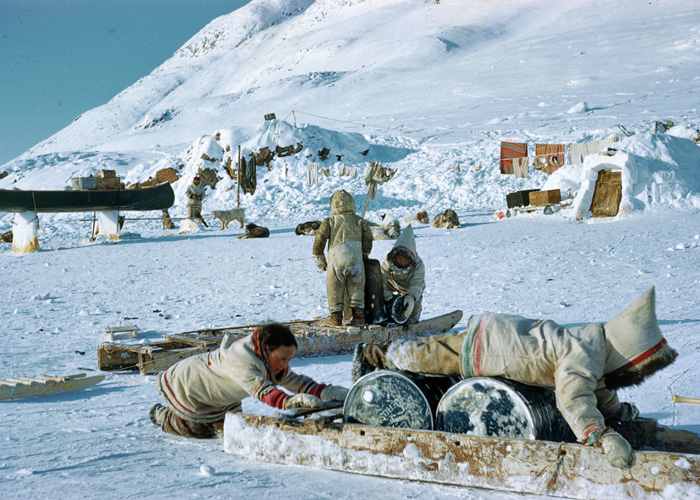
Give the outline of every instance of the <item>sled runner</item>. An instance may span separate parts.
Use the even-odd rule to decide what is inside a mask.
[[[482,437],[438,431],[375,427],[342,422],[343,409],[335,409],[295,418],[286,415],[268,416],[228,413],[224,425],[224,451],[240,458],[407,480],[578,499],[623,498],[659,498],[655,495],[670,487],[680,497],[700,494],[700,437],[688,431],[667,429],[651,419],[638,419],[615,427],[629,440],[635,450],[632,466],[622,469],[611,467],[599,448],[579,444],[532,440]]]
[[[283,324],[289,327],[297,339],[299,345],[297,355],[303,357],[344,354],[351,352],[355,345],[361,342],[385,342],[396,339],[406,339],[448,332],[462,319],[463,314],[461,309],[450,313],[420,321],[414,324],[396,325],[332,326],[324,323],[320,320],[294,321]],[[246,325],[236,327],[205,329],[177,334],[165,335],[165,340],[152,342],[148,345],[108,343],[98,345],[98,369],[105,371],[138,369],[142,374],[155,373],[165,370],[180,360],[190,356],[218,348],[224,335],[231,334],[242,337],[251,334],[258,325]]]
[[[4,400],[25,398],[54,395],[78,391],[92,386],[104,380],[105,376],[101,375],[86,377],[85,373],[65,376],[52,376],[42,375],[38,378],[21,377],[11,378],[4,380],[0,380],[0,400]]]

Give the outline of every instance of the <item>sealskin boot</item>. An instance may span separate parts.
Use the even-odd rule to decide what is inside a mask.
[[[166,408],[162,404],[158,403],[151,408],[149,413],[149,417],[153,424],[158,426],[162,426],[164,420]]]
[[[328,324],[332,326],[342,326],[343,315],[343,311],[341,310],[339,311],[333,311],[327,321],[327,325]]]
[[[352,307],[352,319],[351,324],[359,326],[360,325],[365,325],[366,323],[365,315],[365,311],[364,307]]]
[[[366,344],[360,343],[356,345],[354,350],[351,371],[352,381],[354,385],[360,378],[374,370],[374,366],[370,365],[364,357],[364,348]]]
[[[386,353],[389,343],[377,344],[360,343],[356,345],[353,355],[353,358],[351,370],[351,374],[353,383],[363,376],[377,369],[387,369]]]

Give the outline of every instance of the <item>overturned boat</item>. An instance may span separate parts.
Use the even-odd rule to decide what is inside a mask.
[[[134,189],[74,190],[26,190],[6,189],[0,190],[0,212],[11,212],[18,213],[25,212],[48,213],[71,212],[135,211],[161,210],[169,208],[173,205],[175,197],[170,183],[164,182],[153,187]]]

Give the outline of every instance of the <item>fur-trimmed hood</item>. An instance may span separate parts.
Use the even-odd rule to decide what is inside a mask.
[[[604,325],[604,329],[606,341],[606,353],[605,370],[606,386],[612,389],[636,385],[657,371],[668,366],[674,362],[678,354],[674,349],[669,346],[659,328],[655,312],[655,288],[652,287],[617,316]]]
[[[344,190],[339,190],[332,195],[330,202],[332,215],[338,215],[346,213],[355,213],[356,211],[354,200],[351,194]]]

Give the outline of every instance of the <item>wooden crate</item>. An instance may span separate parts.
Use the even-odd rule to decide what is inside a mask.
[[[560,190],[556,189],[555,190],[541,191],[536,191],[529,194],[530,205],[537,206],[559,203],[561,200],[561,194]]]
[[[111,177],[105,178],[97,177],[96,180],[96,188],[102,190],[108,189],[113,190],[118,190],[120,187],[120,179],[117,177]]]
[[[530,205],[530,193],[538,191],[533,189],[531,190],[523,190],[512,193],[508,193],[506,196],[507,206],[508,208],[512,208],[526,206]]]
[[[598,178],[596,182],[593,198],[590,208],[593,217],[615,217],[618,213],[621,200],[621,193],[622,189],[621,180],[621,171],[612,172],[602,170],[598,172]]]

